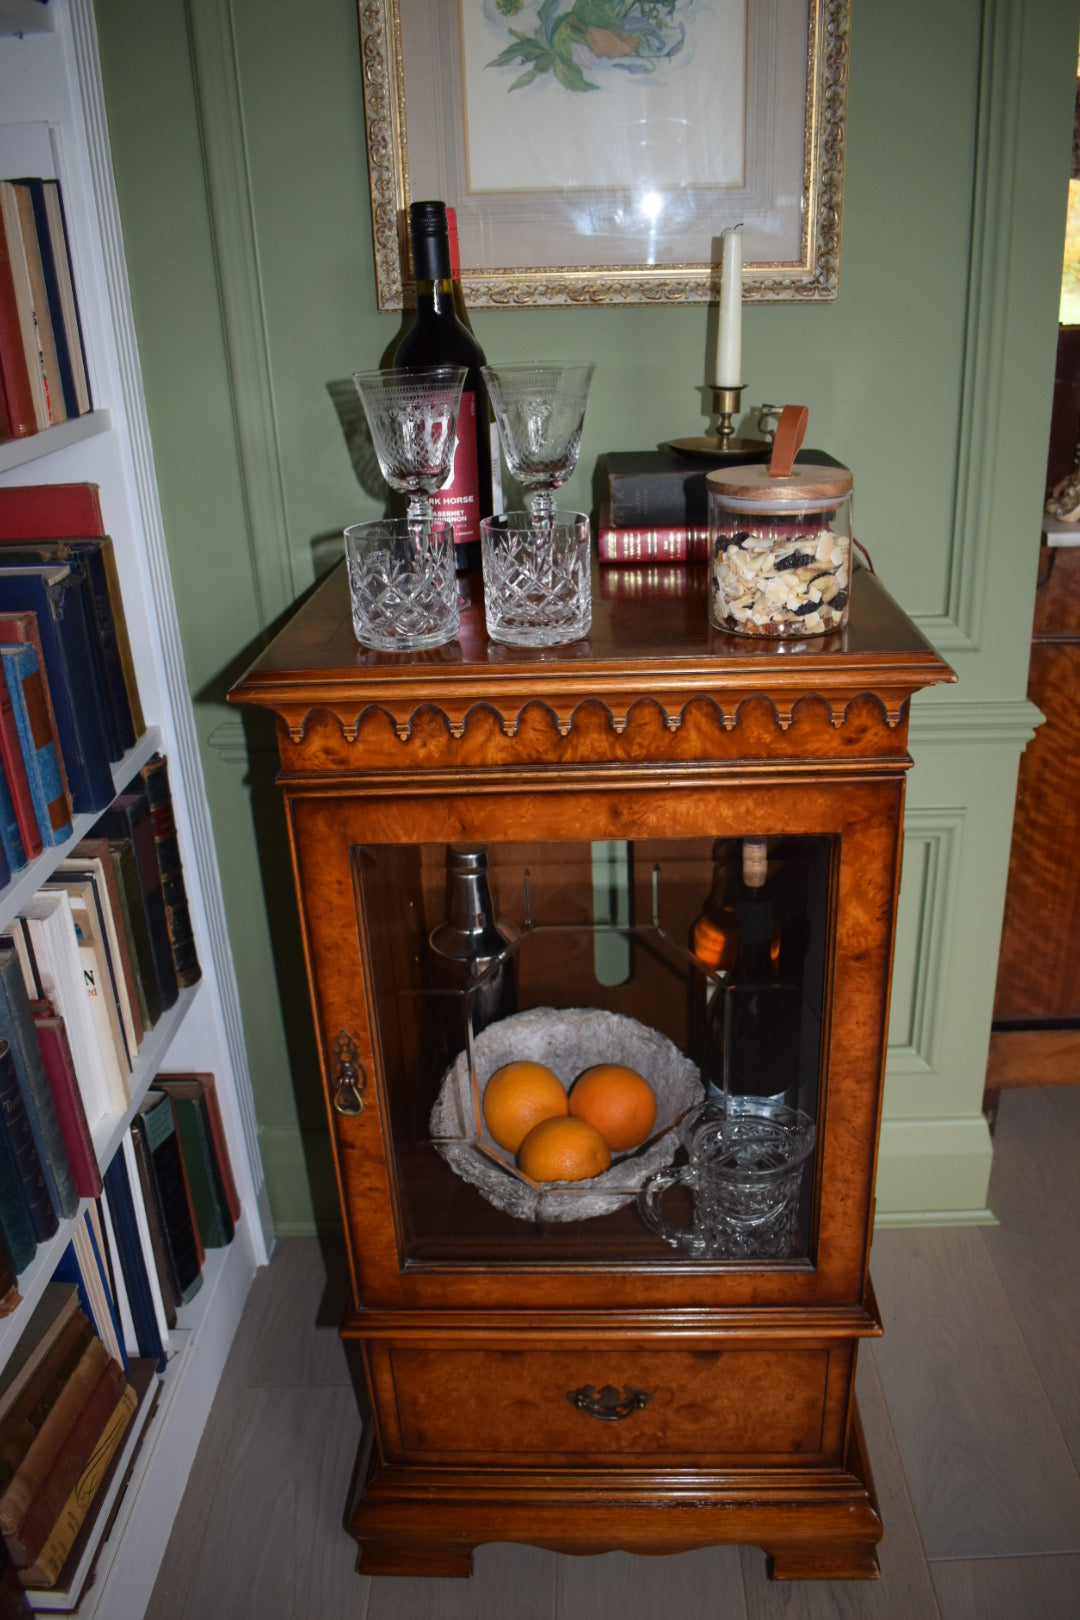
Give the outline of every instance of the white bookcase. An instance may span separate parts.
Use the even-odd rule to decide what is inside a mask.
[[[272,1234],[219,878],[176,616],[143,397],[101,88],[92,0],[0,0],[0,175],[31,172],[58,177],[63,193],[94,406],[91,414],[25,439],[0,444],[0,484],[90,481],[98,485],[105,524],[115,546],[142,705],[151,729],[113,771],[118,791],[156,748],[167,754],[181,851],[202,975],[143,1041],[128,1115],[116,1119],[99,1149],[105,1163],[118,1148],[135,1107],[159,1068],[210,1070],[215,1076],[243,1214],[230,1247],[208,1254],[202,1290],[181,1315],[159,1397],[78,1614],[134,1620],[144,1612],[252,1278],[268,1257]],[[23,1303],[0,1323],[0,1367],[4,1364],[72,1231],[69,1220],[18,1279]],[[47,852],[0,891],[1,931],[71,845]],[[76,838],[90,829],[94,816],[76,818]]]

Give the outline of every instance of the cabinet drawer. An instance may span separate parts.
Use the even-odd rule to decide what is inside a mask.
[[[840,1446],[849,1353],[825,1348],[745,1348],[662,1351],[622,1346],[590,1352],[577,1348],[533,1350],[388,1347],[368,1346],[383,1441],[389,1455],[463,1461],[495,1456],[505,1461],[544,1458],[583,1462],[687,1458],[722,1466],[794,1456],[820,1461],[829,1445]]]

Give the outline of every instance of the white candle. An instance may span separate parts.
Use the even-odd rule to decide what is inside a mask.
[[[718,387],[737,387],[742,385],[741,335],[742,281],[742,227],[737,226],[722,232],[722,270],[714,385]]]

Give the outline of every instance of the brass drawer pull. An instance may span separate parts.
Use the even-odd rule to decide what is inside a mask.
[[[591,1384],[567,1393],[569,1401],[587,1415],[602,1421],[618,1421],[628,1417],[645,1406],[652,1397],[650,1392],[627,1386],[621,1391],[610,1385],[604,1386],[598,1393]]]
[[[348,1117],[361,1115],[365,1106],[363,1096],[367,1081],[365,1070],[360,1063],[358,1049],[350,1036],[342,1029],[334,1043],[331,1081],[333,1106],[338,1113]]]

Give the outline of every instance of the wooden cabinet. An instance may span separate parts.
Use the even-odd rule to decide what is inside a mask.
[[[850,626],[843,635],[793,648],[710,631],[703,595],[596,599],[589,641],[533,654],[487,643],[476,579],[456,643],[416,658],[369,655],[354,642],[343,568],[311,596],[231,695],[274,711],[322,1071],[354,1291],[342,1334],[359,1347],[374,1416],[350,1523],[364,1572],[466,1573],[475,1544],[508,1539],[573,1551],[674,1551],[725,1541],[760,1545],[778,1577],[873,1577],[881,1532],[852,1393],[858,1341],[880,1331],[868,1269],[911,693],[952,674],[866,571],[855,575]],[[639,1161],[626,1166],[625,1196],[597,1201],[601,1181],[530,1188],[486,1138],[475,1096],[500,1041],[560,1018],[585,1041],[580,1066],[606,1059],[604,1016],[641,1029],[685,1061],[697,972],[685,944],[710,887],[715,841],[766,837],[781,929],[780,970],[799,990],[792,1098],[818,1128],[799,1194],[795,1240],[781,1259],[697,1257],[659,1238],[638,1213]],[[447,848],[482,845],[514,967],[517,1011],[484,1027],[433,972],[431,933],[445,916]],[[665,1164],[685,1152],[677,1124],[655,1150]],[[456,1084],[458,1112],[442,1106]]]

